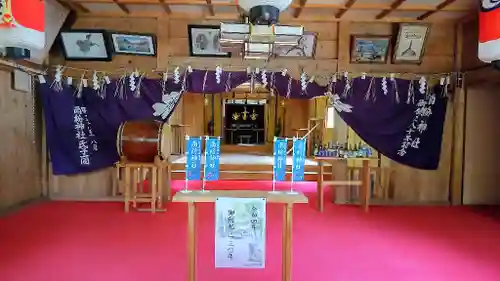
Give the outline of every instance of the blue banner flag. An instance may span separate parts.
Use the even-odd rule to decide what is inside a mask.
[[[284,181],[285,179],[286,169],[287,147],[287,139],[285,138],[282,139],[276,138],[274,140],[274,161],[273,172],[274,180],[277,181]]]
[[[219,178],[220,151],[220,137],[207,137],[205,147],[205,154],[204,177],[204,181],[211,181],[218,180]]]
[[[304,179],[305,154],[306,142],[305,137],[304,139],[298,138],[299,139],[294,139],[293,144],[293,160],[292,173],[293,181],[303,181]]]
[[[186,180],[200,180],[201,176],[201,153],[202,137],[187,137],[186,146]]]

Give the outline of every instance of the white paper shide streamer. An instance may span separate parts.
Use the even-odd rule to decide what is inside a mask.
[[[63,73],[62,66],[58,65],[56,68],[56,72],[54,76],[54,81],[51,88],[55,91],[57,92],[61,92],[63,90],[62,79]]]
[[[307,76],[305,72],[302,72],[300,76],[301,89],[303,92],[306,91],[307,87]]]
[[[174,82],[175,84],[179,84],[180,82],[180,68],[178,67],[177,66],[174,70]]]
[[[426,94],[427,90],[427,82],[425,77],[423,76],[422,76],[419,81],[419,93],[422,94]]]
[[[221,83],[221,79],[222,69],[220,66],[216,66],[215,74],[216,78],[216,83],[219,84]]]
[[[384,95],[387,95],[388,93],[387,78],[385,77],[383,77],[381,83],[382,91]]]
[[[134,92],[136,89],[136,85],[135,76],[133,72],[131,74],[130,72],[129,79],[129,87],[131,92]]]
[[[268,82],[267,79],[267,72],[264,68],[261,72],[261,80],[264,87],[267,87]]]
[[[94,71],[92,76],[92,80],[93,90],[97,91],[98,90],[100,89],[100,86],[97,73],[98,72]]]

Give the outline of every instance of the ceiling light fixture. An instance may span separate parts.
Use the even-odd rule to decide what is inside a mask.
[[[221,36],[220,40],[221,46],[225,51],[235,51],[235,49],[243,50],[243,57],[246,59],[269,59],[274,52],[274,48],[278,46],[293,46],[297,45],[300,38],[303,34],[304,28],[300,26],[278,25],[280,12],[286,10],[292,2],[292,0],[240,0],[236,3],[249,14],[242,23],[221,23],[220,28]]]

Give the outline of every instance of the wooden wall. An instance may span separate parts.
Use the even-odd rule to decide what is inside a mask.
[[[350,36],[356,34],[392,35],[393,25],[389,23],[310,22],[305,24],[306,30],[319,33],[315,60],[289,59],[278,59],[270,61],[266,68],[287,68],[292,75],[298,78],[301,68],[310,73],[331,75],[335,71],[390,73],[431,73],[452,71],[455,66],[455,25],[437,24],[432,26],[423,62],[419,65],[409,65],[388,63],[379,65],[350,64]],[[123,56],[116,56],[111,63],[66,63],[78,67],[104,69],[115,69],[120,67],[145,69],[164,68],[170,64],[191,65],[194,69],[213,68],[217,65],[239,67],[239,70],[254,62],[244,62],[239,58],[194,58],[188,56],[189,51],[187,33],[187,24],[218,24],[218,22],[171,19],[83,18],[76,21],[75,28],[99,28],[158,34],[158,58]],[[451,163],[451,152],[454,121],[453,107],[449,107],[445,128],[441,163],[438,171],[421,171],[403,166],[385,158],[383,164],[391,176],[390,183],[393,197],[397,202],[408,203],[439,203],[448,201]],[[97,198],[109,193],[111,178],[110,170],[106,170],[90,174],[68,177],[57,177],[56,182],[57,189],[53,188],[52,197]],[[189,133],[194,135],[203,133],[206,129],[207,116],[211,116],[211,105],[205,106],[203,95],[186,94],[170,120],[171,124],[190,124]],[[293,135],[293,129],[307,127],[307,117],[312,115],[308,101],[286,100],[283,110],[284,133],[289,136]],[[336,118],[338,123],[330,134],[341,141],[357,137],[340,118]],[[60,61],[57,57],[52,63]],[[326,83],[320,79],[318,83]]]
[[[41,197],[42,193],[41,174],[41,138],[39,133],[41,132],[38,110],[36,110],[37,116],[36,118],[33,113],[33,104],[32,93],[26,93],[12,90],[11,85],[11,72],[0,69],[0,130],[1,134],[0,157],[0,211],[17,205],[24,202]],[[38,129],[35,133],[33,129],[33,123],[34,117]]]
[[[500,187],[499,189],[500,177],[499,168],[496,163],[500,155],[500,147],[497,142],[500,138],[500,127],[497,125],[500,118],[500,112],[497,107],[500,103],[500,96],[498,93],[499,82],[480,85],[473,85],[467,89],[466,117],[465,138],[463,188],[463,204],[500,204]]]
[[[462,118],[464,119],[463,148],[463,192],[460,197],[464,204],[470,205],[500,204],[500,190],[498,184],[500,180],[500,175],[496,161],[500,156],[500,150],[497,143],[500,136],[500,130],[497,125],[497,121],[500,117],[498,106],[500,99],[498,92],[500,77],[500,71],[495,70],[490,66],[478,60],[478,25],[476,19],[463,24],[461,32],[462,36],[460,67],[465,73],[465,89],[460,97],[465,106]]]

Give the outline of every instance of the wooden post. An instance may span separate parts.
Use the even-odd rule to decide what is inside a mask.
[[[282,255],[282,281],[291,281],[291,276],[292,254],[292,217],[293,203],[287,203],[284,207],[283,235],[282,242],[282,248],[283,246]]]
[[[125,205],[124,207],[126,212],[128,213],[130,209],[130,202],[131,182],[130,167],[125,166],[125,180],[124,193],[125,193],[124,197],[124,201]]]
[[[163,174],[165,170],[165,165],[162,164],[158,169],[158,208],[161,209],[163,205],[163,191],[164,185]]]
[[[157,202],[157,193],[158,187],[157,176],[157,172],[158,168],[156,167],[152,167],[151,170],[152,172],[150,185],[151,199],[151,210],[154,214],[156,212]]]
[[[363,208],[365,212],[369,212],[369,203],[371,195],[371,182],[370,175],[369,162],[371,162],[367,159],[363,159],[362,178],[362,190],[361,194],[362,198],[360,198],[360,206]]]
[[[47,172],[49,172],[48,165],[49,165],[49,161],[47,145],[46,136],[46,125],[43,110],[42,108],[41,122],[42,120],[41,136],[42,140],[41,145],[41,170],[42,192],[42,196],[45,197],[50,197],[49,177],[52,176]]]
[[[169,201],[172,199],[171,190],[172,171],[172,166],[169,162],[166,168],[167,168],[167,172],[166,187],[167,197],[167,201]]]
[[[318,160],[319,172],[317,182],[317,207],[320,212],[323,212],[324,208],[324,190],[323,186],[324,176],[324,165],[322,160]]]
[[[196,216],[196,207],[195,202],[188,202],[188,223],[187,240],[188,262],[188,281],[196,281],[196,230],[195,226]]]

